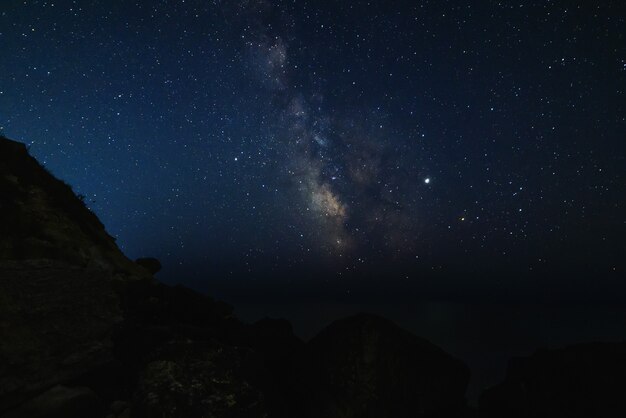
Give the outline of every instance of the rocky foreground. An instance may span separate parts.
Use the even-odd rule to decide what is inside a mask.
[[[483,395],[478,412],[468,409],[464,395],[470,375],[466,366],[439,348],[380,317],[363,314],[335,322],[306,344],[295,336],[288,321],[267,319],[249,325],[234,318],[230,306],[185,288],[165,286],[153,278],[160,264],[154,259],[127,260],[97,218],[66,184],[51,176],[29,153],[24,145],[0,137],[0,417],[302,417],[306,418],[499,417],[626,417],[626,346],[622,344],[584,345],[557,352],[544,352],[512,362],[505,382]]]

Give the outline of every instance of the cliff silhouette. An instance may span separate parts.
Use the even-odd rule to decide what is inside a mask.
[[[295,336],[288,321],[267,318],[251,325],[236,319],[230,306],[182,286],[167,286],[154,278],[161,265],[156,259],[129,260],[119,249],[102,224],[68,185],[54,177],[29,154],[25,145],[0,136],[0,417],[315,417],[319,418],[488,417],[611,417],[626,416],[626,346],[622,344],[583,345],[554,352],[541,352],[527,359],[513,359],[504,383],[484,393],[478,411],[467,407],[465,393],[470,376],[469,368],[440,348],[378,316],[363,314],[336,321],[307,343]]]

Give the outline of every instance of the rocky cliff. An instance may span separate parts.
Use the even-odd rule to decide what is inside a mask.
[[[335,324],[308,345],[293,335],[289,322],[269,319],[246,325],[232,316],[231,307],[185,288],[162,285],[151,276],[161,268],[157,260],[143,259],[133,262],[124,256],[98,219],[68,185],[54,177],[30,155],[25,145],[0,137],[0,417],[289,417],[302,416],[347,417],[386,416],[443,417],[463,409],[468,373],[463,365],[426,341],[414,337],[381,318],[362,316]],[[315,399],[323,401],[317,406],[310,402]]]
[[[34,260],[47,259],[79,266],[98,268],[125,275],[146,276],[146,272],[124,256],[99,220],[85,205],[82,199],[76,196],[71,187],[53,176],[29,154],[24,144],[1,138],[0,143],[0,220],[0,260]]]
[[[123,319],[118,296],[114,289],[115,283],[130,280],[149,280],[151,274],[124,256],[98,219],[73,192],[68,185],[55,178],[33,158],[28,153],[25,145],[0,137],[0,411],[8,409],[53,386],[79,377],[89,370],[106,365],[112,358],[112,335],[114,328]]]

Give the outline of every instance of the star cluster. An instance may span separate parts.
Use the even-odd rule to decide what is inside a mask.
[[[626,63],[625,14],[616,2],[502,2],[424,1],[420,2],[208,1],[23,1],[10,1],[0,7],[0,125],[7,136],[29,143],[33,155],[82,194],[129,256],[157,255],[166,266],[165,275],[252,279],[305,276],[331,278],[384,272],[384,277],[418,281],[425,275],[516,271],[531,275],[541,271],[582,270],[604,275],[623,274],[626,123]]]

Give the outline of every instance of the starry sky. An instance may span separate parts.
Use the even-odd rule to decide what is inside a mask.
[[[165,265],[161,278],[211,290],[222,285],[232,289],[278,286],[312,289],[326,285],[348,292],[417,288],[446,293],[527,292],[579,287],[585,293],[600,286],[611,296],[625,274],[626,190],[626,13],[620,1],[341,1],[187,0],[133,1],[3,0],[0,9],[0,122],[4,135],[30,144],[33,155],[82,195],[129,257],[156,256]]]

